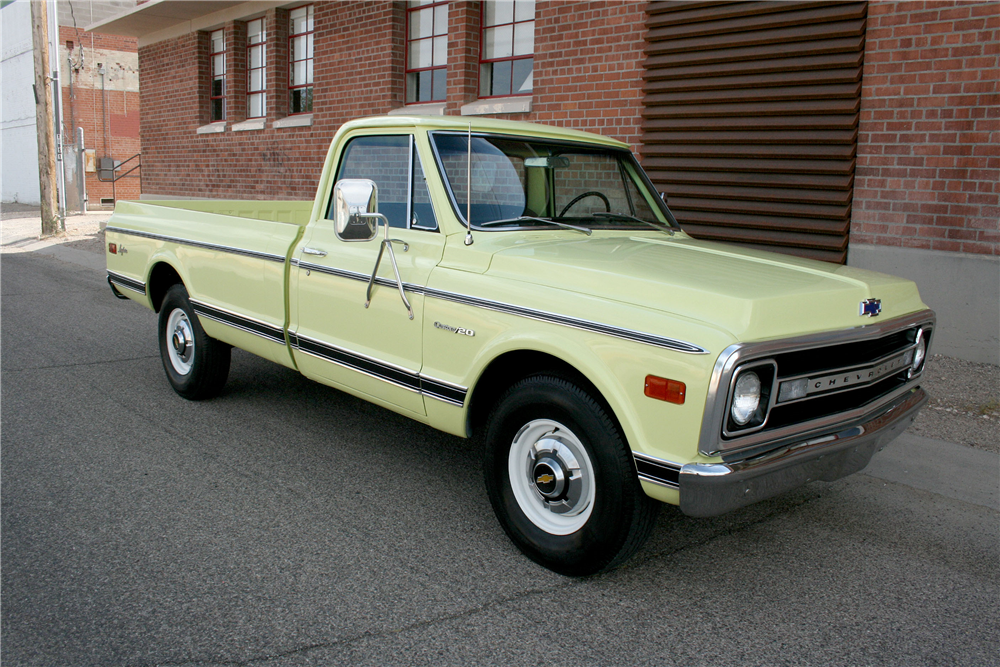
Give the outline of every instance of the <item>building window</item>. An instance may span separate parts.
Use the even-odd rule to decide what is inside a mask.
[[[531,94],[533,79],[534,26],[535,0],[488,0],[482,3],[480,74],[480,97],[490,97]]]
[[[224,30],[217,30],[210,34],[211,87],[210,92],[210,120],[213,122],[225,120],[226,115],[225,92],[225,77],[226,71]]]
[[[289,114],[311,113],[313,109],[313,48],[314,8],[312,4],[294,9],[289,12],[290,25],[289,36],[289,66],[290,70],[289,87]]]
[[[264,18],[247,22],[247,118],[254,118],[266,116],[266,35],[264,27]]]
[[[446,97],[448,12],[448,3],[431,0],[411,0],[407,10],[407,56],[406,79],[406,103],[414,103],[444,101]]]

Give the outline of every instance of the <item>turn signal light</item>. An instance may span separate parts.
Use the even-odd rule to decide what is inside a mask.
[[[680,405],[685,403],[686,385],[682,382],[663,378],[651,375],[647,375],[645,379],[645,387],[644,392],[646,396],[656,399]]]
[[[108,250],[110,254],[117,254],[117,244],[115,243],[109,243],[108,246]]]

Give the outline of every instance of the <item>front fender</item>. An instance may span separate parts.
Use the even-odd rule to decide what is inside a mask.
[[[697,448],[705,402],[716,355],[730,341],[716,330],[706,327],[697,333],[691,323],[686,324],[686,334],[697,334],[699,343],[708,346],[706,353],[688,353],[519,315],[430,298],[427,302],[424,332],[424,375],[462,387],[472,396],[482,389],[481,382],[496,376],[487,371],[495,364],[516,358],[517,353],[529,351],[559,360],[585,377],[596,389],[612,411],[633,451],[662,459],[684,463],[703,460]],[[684,382],[687,388],[684,405],[676,405],[646,397],[644,391],[647,374]],[[465,435],[470,406],[468,399],[462,407],[447,411],[427,400],[427,408],[432,424],[447,431]],[[521,378],[536,369],[519,367],[514,374]],[[454,334],[453,329],[475,332],[474,336]],[[662,317],[656,331],[668,330]]]

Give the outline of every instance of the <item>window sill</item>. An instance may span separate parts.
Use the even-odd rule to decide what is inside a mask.
[[[202,134],[219,133],[224,132],[227,126],[227,121],[220,121],[201,126],[196,129],[196,134]]]
[[[483,100],[468,104],[461,107],[461,115],[479,115],[509,113],[523,113],[530,112],[532,108],[531,96],[521,96]]]
[[[411,104],[390,110],[386,115],[427,115],[432,116],[445,115],[446,102],[439,102],[437,103],[429,103]]]
[[[290,116],[274,121],[273,126],[275,128],[310,127],[313,123],[313,115],[311,114],[302,114]]]
[[[231,126],[231,131],[236,132],[252,130],[261,130],[265,128],[266,124],[266,119],[262,118],[252,118],[239,123],[236,123]]]

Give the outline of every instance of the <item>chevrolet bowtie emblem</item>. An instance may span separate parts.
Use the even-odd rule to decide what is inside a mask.
[[[865,300],[860,303],[860,308],[859,315],[862,316],[874,317],[879,315],[881,311],[881,300],[879,299],[870,298]]]
[[[542,474],[535,480],[539,484],[548,484],[554,481],[554,476],[550,474]]]

